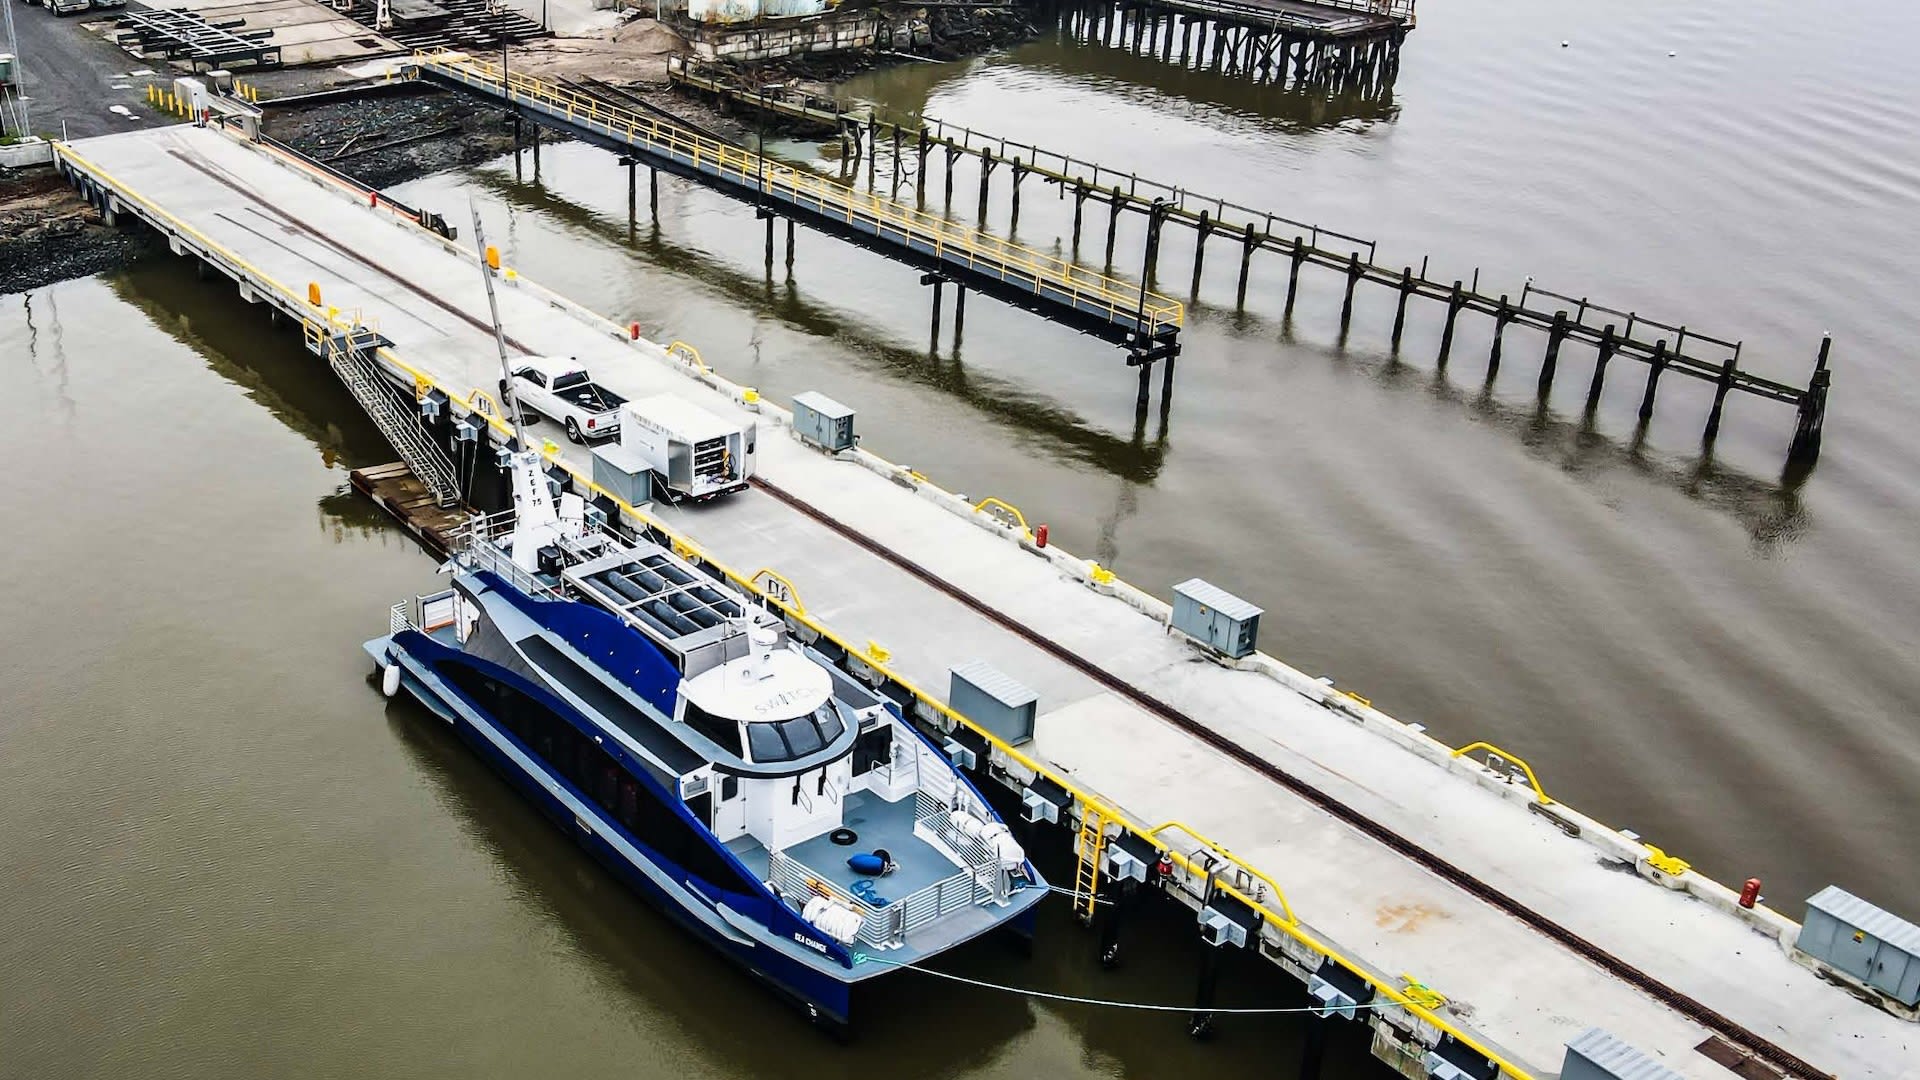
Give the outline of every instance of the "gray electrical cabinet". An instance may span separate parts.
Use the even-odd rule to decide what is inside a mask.
[[[1910,1007],[1920,1005],[1920,927],[1832,885],[1808,899],[1806,919],[1795,946],[1799,951]]]
[[[1176,585],[1171,626],[1220,654],[1233,658],[1243,657],[1254,652],[1261,609],[1196,577]]]
[[[1661,1065],[1636,1048],[1601,1028],[1595,1027],[1588,1029],[1567,1044],[1560,1080],[1685,1080],[1680,1074]]]
[[[651,501],[652,472],[638,453],[617,443],[609,443],[592,448],[592,479],[595,484],[611,493],[616,498],[632,506],[643,506]]]
[[[1037,710],[1037,694],[983,661],[973,661],[951,669],[949,706],[1010,745],[1017,745],[1030,741],[1033,735]]]
[[[857,441],[854,432],[855,411],[817,392],[807,391],[796,395],[793,400],[793,419],[795,431],[803,441],[831,453],[854,449]]]

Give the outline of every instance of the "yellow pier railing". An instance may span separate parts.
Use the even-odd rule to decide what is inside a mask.
[[[1181,302],[1142,290],[1139,284],[1111,277],[875,193],[863,193],[807,170],[794,168],[732,145],[529,75],[502,71],[500,65],[460,53],[424,52],[415,54],[412,68],[516,104],[544,111],[579,128],[598,133],[726,181],[758,189],[772,200],[837,221],[882,241],[968,269],[1111,323],[1149,334],[1181,327],[1185,315]]]

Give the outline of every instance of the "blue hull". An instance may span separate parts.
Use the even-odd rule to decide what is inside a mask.
[[[841,1030],[850,1026],[853,979],[839,979],[766,945],[721,934],[620,851],[603,835],[614,827],[597,816],[592,830],[580,826],[575,811],[552,790],[566,782],[535,764],[533,772],[503,751],[481,724],[494,728],[491,735],[507,739],[489,719],[463,701],[453,701],[438,693],[403,665],[402,688],[456,730],[462,740],[518,790],[522,795],[625,884],[688,931],[798,1005],[813,1020]],[[380,664],[389,655],[404,655],[404,651],[385,638],[367,642],[367,652]],[[1030,916],[1017,921],[1030,927]]]

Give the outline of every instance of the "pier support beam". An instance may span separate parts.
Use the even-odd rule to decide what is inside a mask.
[[[1490,380],[1497,374],[1502,356],[1504,333],[1512,318],[1507,294],[1501,295],[1495,317],[1495,324],[1489,359],[1487,374]]]
[[[983,148],[980,153],[981,171],[976,221],[979,227],[984,229],[986,225],[990,188],[990,179],[994,166],[998,163],[990,150]]]
[[[1598,349],[1594,371],[1590,383],[1586,404],[1587,411],[1592,412],[1596,407],[1602,391],[1606,368],[1616,348],[1615,328],[1614,324],[1609,323],[1603,329]]]
[[[1251,222],[1244,227],[1242,239],[1242,252],[1237,285],[1237,295],[1236,306],[1244,309],[1250,269],[1250,260],[1259,242]]]
[[[1340,321],[1340,326],[1343,332],[1348,328],[1352,313],[1354,290],[1364,270],[1356,252],[1352,252],[1346,270],[1346,282]]]
[[[1642,402],[1638,414],[1642,421],[1650,420],[1653,414],[1658,381],[1669,362],[1666,340],[1662,339],[1656,343],[1654,355],[1651,360]]]
[[[1823,336],[1814,371],[1805,394],[1798,406],[1795,434],[1790,449],[1790,461],[1809,463],[1818,458],[1824,421],[1824,413],[1830,382],[1828,366],[1831,343],[1831,336]]]
[[[1287,315],[1291,314],[1295,301],[1300,270],[1306,256],[1304,237],[1295,235],[1290,254],[1290,265],[1286,299],[1284,311]]]
[[[1555,374],[1559,352],[1567,333],[1567,311],[1560,310],[1555,313],[1552,325],[1549,330],[1546,350],[1538,384],[1538,396],[1544,400],[1549,393]]]
[[[1111,191],[1109,214],[1109,221],[1105,257],[1105,265],[1110,268],[1113,263],[1114,252],[1119,216],[1125,203],[1125,196],[1116,184]]]
[[[786,221],[785,266],[790,278],[795,260],[795,221],[789,217]]]
[[[1438,356],[1438,367],[1444,370],[1449,357],[1457,315],[1464,305],[1461,281],[1457,279],[1453,282],[1447,302],[1448,307],[1443,329]]]
[[[1730,355],[1725,361],[1717,379],[1714,400],[1704,429],[1703,440],[1710,445],[1716,438],[1722,419],[1725,399],[1732,388],[1737,361],[1737,355]]]
[[[1021,204],[1021,182],[1026,172],[1031,171],[1023,167],[1020,157],[1016,156],[1012,162],[1012,180],[1011,213],[1010,222],[1008,231],[1010,236],[1017,231],[1019,220]]]
[[[1197,297],[1203,271],[1206,241],[1213,230],[1213,225],[1206,210],[1202,210],[1197,225],[1196,249],[1190,289],[1190,295]]]
[[[1411,266],[1403,267],[1403,273],[1398,290],[1399,294],[1391,336],[1391,345],[1393,349],[1398,350],[1404,330],[1407,301],[1413,288],[1411,270]]]

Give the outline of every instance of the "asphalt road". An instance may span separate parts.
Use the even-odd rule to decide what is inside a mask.
[[[131,72],[147,69],[151,65],[127,54],[82,25],[102,18],[102,13],[92,12],[60,18],[47,9],[13,0],[0,0],[12,7],[18,54],[33,130],[43,136],[63,136],[75,139],[168,122],[169,118],[148,108],[145,88],[149,81],[165,84],[172,77],[159,69],[151,76],[130,77]],[[113,105],[125,106],[133,118],[111,112]]]

